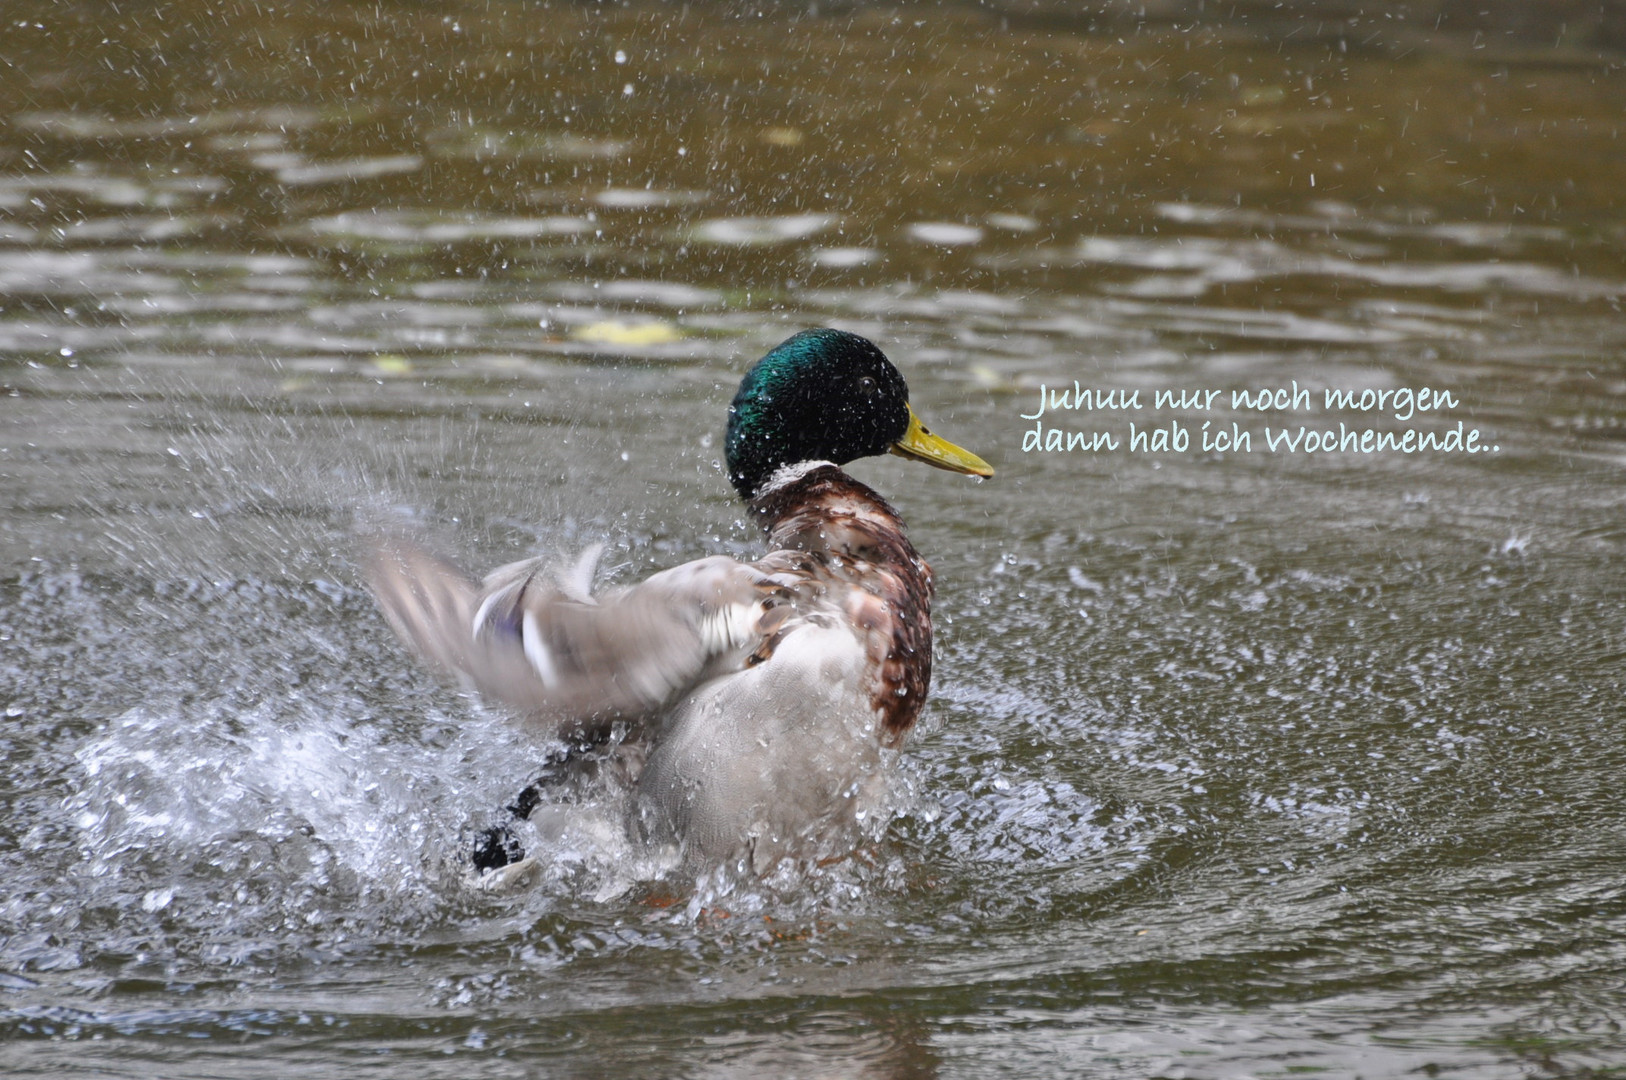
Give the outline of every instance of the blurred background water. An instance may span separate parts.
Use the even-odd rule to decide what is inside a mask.
[[[1623,721],[1626,193],[1621,7],[1613,3],[720,5],[394,2],[314,6],[185,0],[152,5],[0,4],[0,882],[0,1071],[17,1076],[933,1076],[1616,1075],[1626,1062],[1626,825]],[[724,408],[745,365],[791,331],[828,323],[869,335],[901,365],[923,416],[1000,469],[983,485],[878,459],[853,470],[896,499],[939,579],[937,683],[884,839],[845,867],[672,906],[615,880],[614,806],[579,806],[537,889],[493,898],[465,884],[467,841],[535,773],[548,750],[413,666],[358,585],[350,534],[357,517],[404,513],[472,567],[607,539],[611,581],[705,554],[757,550],[718,465]],[[1144,412],[1054,417],[1070,430],[1278,421],[1231,407],[1230,391],[1283,386],[1450,390],[1458,407],[1413,418],[1339,413],[1353,427],[1481,430],[1494,453],[1024,452],[1038,386],[1141,390]],[[1211,413],[1151,409],[1157,388],[1221,390]]]

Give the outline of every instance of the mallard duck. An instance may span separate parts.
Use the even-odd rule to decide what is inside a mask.
[[[589,744],[612,731],[633,790],[626,830],[635,846],[670,856],[691,874],[724,865],[763,875],[785,859],[823,859],[850,850],[858,823],[884,792],[883,758],[914,726],[927,696],[932,662],[932,571],[908,540],[902,518],[880,495],[839,468],[854,459],[889,453],[980,478],[994,472],[981,458],[929,432],[910,407],[905,379],[875,344],[850,332],[818,328],[796,334],[762,357],[747,371],[729,409],[726,436],[727,477],[767,537],[769,552],[753,563],[716,555],[668,569],[632,586],[590,594],[593,551],[571,569],[535,559],[500,568],[479,582],[403,537],[379,542],[368,564],[368,581],[396,634],[421,657],[482,694],[522,712],[548,736]],[[498,866],[521,854],[489,843],[476,864]],[[533,787],[510,810],[523,818],[537,801]]]

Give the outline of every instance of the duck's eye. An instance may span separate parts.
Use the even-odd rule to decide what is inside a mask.
[[[857,382],[858,388],[866,394],[873,394],[876,389],[876,381],[872,376],[864,375],[859,378]]]

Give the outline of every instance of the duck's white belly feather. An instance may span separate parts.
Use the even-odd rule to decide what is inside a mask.
[[[767,661],[692,690],[669,714],[637,786],[634,831],[655,848],[678,848],[684,864],[691,867],[743,862],[743,869],[763,874],[782,858],[823,858],[845,853],[855,841],[859,813],[885,793],[877,714],[861,688],[867,684],[865,648],[849,628],[802,621],[790,626]]]

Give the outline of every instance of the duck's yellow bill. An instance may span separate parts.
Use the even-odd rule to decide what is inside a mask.
[[[978,456],[931,433],[922,423],[913,410],[909,407],[909,424],[904,436],[890,447],[890,453],[951,471],[983,477],[991,477],[995,470]]]

